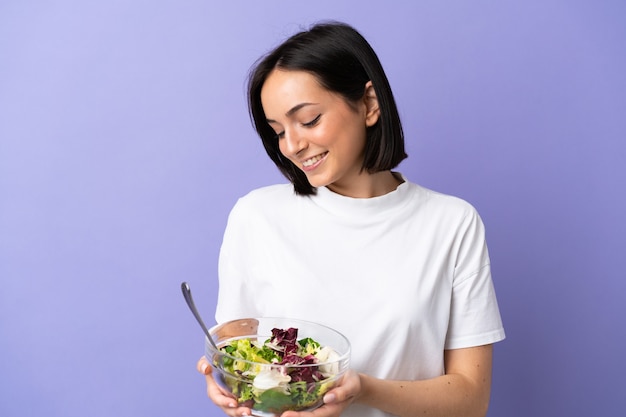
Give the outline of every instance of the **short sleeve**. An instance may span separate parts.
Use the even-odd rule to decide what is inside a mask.
[[[493,343],[504,339],[505,335],[492,280],[489,256],[486,242],[484,225],[477,212],[473,208],[464,219],[459,229],[455,246],[456,251],[450,317],[445,345],[445,349],[453,349],[470,347]]]

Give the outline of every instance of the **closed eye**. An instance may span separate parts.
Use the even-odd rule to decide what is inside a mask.
[[[313,127],[318,124],[320,120],[322,115],[320,114],[319,114],[312,120],[308,122],[302,123],[302,127],[309,128]],[[285,131],[281,131],[283,132],[278,132],[275,137],[278,139],[282,139],[285,135]]]
[[[314,119],[309,122],[301,124],[305,127],[312,127],[316,125],[319,121],[321,117],[321,114],[320,114],[314,118]]]

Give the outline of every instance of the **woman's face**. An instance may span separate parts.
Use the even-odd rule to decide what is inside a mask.
[[[276,131],[280,152],[304,172],[313,187],[327,186],[332,190],[345,195],[351,195],[350,191],[360,182],[364,181],[367,174],[361,173],[366,137],[366,128],[377,121],[378,111],[373,117],[368,110],[368,101],[365,94],[363,100],[350,104],[342,97],[323,88],[314,76],[307,72],[276,69],[268,76],[261,91],[261,100],[268,124]]]

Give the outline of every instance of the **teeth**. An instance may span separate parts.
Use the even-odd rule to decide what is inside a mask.
[[[327,154],[325,153],[318,155],[311,158],[303,162],[303,166],[306,167],[313,165],[313,164],[322,159]]]

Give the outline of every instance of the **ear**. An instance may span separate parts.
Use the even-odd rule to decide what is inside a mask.
[[[375,90],[371,81],[368,81],[365,86],[364,102],[366,111],[365,118],[366,126],[370,127],[376,124],[379,118],[380,114],[380,109],[378,100],[376,94]]]

